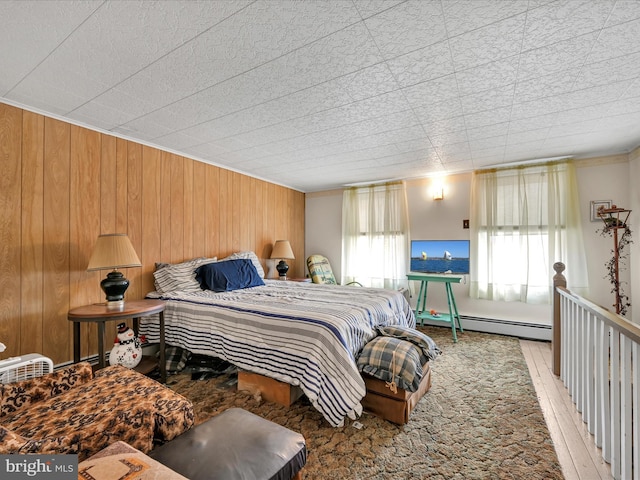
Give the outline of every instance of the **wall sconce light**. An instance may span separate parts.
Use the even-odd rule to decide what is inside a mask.
[[[434,200],[444,200],[444,176],[437,176],[432,179],[431,188],[432,195]]]

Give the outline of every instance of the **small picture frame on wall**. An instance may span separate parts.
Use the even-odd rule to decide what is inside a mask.
[[[598,210],[601,208],[607,209],[611,208],[612,202],[611,200],[597,200],[595,201],[591,201],[590,204],[591,218],[591,222],[598,222],[602,220],[598,215]]]

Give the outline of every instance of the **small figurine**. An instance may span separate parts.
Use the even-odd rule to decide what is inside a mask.
[[[440,315],[436,310],[432,309],[430,311],[430,315],[433,317],[440,317]]]
[[[129,368],[134,368],[139,364],[142,358],[142,348],[140,339],[136,336],[134,331],[123,322],[118,325],[118,332],[109,356],[109,363],[112,365],[119,364]]]

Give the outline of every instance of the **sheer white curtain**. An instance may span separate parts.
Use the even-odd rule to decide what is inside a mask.
[[[410,242],[408,208],[404,181],[386,184],[349,188],[343,192],[342,225],[342,285],[354,280],[368,287],[396,289],[407,284],[406,275],[409,270]]]
[[[578,193],[574,166],[568,162],[476,172],[473,175],[471,197],[471,268],[470,297],[503,301],[518,301],[528,303],[550,303],[552,296],[553,263],[560,261],[567,265],[567,286],[581,295],[587,294],[588,281],[580,218]]]

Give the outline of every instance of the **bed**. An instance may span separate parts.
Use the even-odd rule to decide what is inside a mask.
[[[361,402],[366,392],[365,383],[356,365],[356,357],[367,342],[376,337],[376,326],[398,325],[415,328],[415,317],[407,300],[400,291],[263,279],[260,285],[220,292],[184,287],[180,290],[157,290],[146,296],[165,300],[165,340],[167,344],[182,347],[193,353],[211,355],[224,359],[242,369],[299,387],[318,411],[333,426],[343,426],[345,417],[356,419],[362,412]],[[159,341],[159,323],[142,318],[139,331],[151,342]]]

